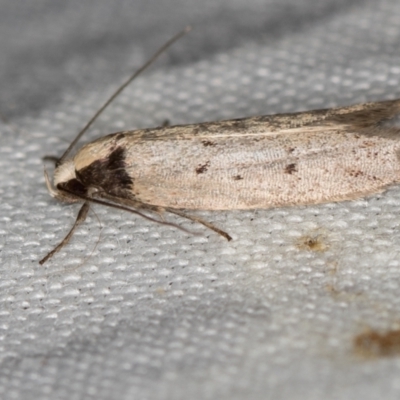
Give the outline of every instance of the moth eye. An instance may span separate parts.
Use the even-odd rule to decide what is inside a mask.
[[[68,191],[67,192],[79,195],[85,195],[87,194],[87,190],[85,186],[77,179],[72,179],[66,182],[60,183],[56,187],[60,190]]]

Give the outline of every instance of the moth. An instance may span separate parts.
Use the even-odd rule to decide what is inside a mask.
[[[83,202],[74,226],[60,244],[39,262],[42,264],[67,243],[76,227],[85,220],[91,202],[128,211],[168,225],[177,226],[154,217],[167,212],[191,219],[204,225],[230,240],[231,236],[210,223],[192,215],[187,215],[185,210],[243,210],[324,203],[351,200],[382,191],[390,185],[400,182],[400,130],[396,124],[400,111],[400,99],[344,107],[287,114],[269,115],[187,125],[170,126],[113,133],[86,144],[72,158],[68,157],[71,146],[56,164],[53,185],[45,172],[46,185],[51,196],[66,202]]]

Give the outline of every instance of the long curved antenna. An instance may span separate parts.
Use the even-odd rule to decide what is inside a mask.
[[[187,26],[186,28],[177,34],[164,44],[147,62],[134,73],[130,76],[128,80],[122,84],[108,100],[104,104],[95,114],[78,134],[61,157],[57,160],[56,167],[60,165],[66,158],[69,154],[73,148],[83,135],[93,123],[112,101],[129,85],[132,81],[152,64],[162,53],[179,39],[191,30],[191,26]]]

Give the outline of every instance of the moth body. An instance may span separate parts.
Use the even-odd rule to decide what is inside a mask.
[[[134,207],[156,207],[160,209],[212,210],[259,209],[282,206],[302,205],[354,199],[384,190],[389,185],[400,182],[400,130],[391,122],[400,113],[400,100],[395,100],[340,108],[299,113],[256,117],[216,122],[121,132],[108,135],[83,146],[72,160],[65,161],[55,171],[53,195],[73,202],[82,197],[102,198]]]

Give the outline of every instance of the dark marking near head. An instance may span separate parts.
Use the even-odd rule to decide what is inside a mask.
[[[235,180],[243,180],[243,177],[241,175],[237,175],[232,178]]]
[[[292,153],[296,150],[295,149],[294,147],[290,147],[292,148],[288,148],[287,152],[288,150],[288,153]]]
[[[285,173],[290,174],[290,175],[294,173],[295,172],[297,172],[296,165],[295,163],[290,163],[292,164],[288,164],[285,168]]]
[[[116,147],[108,156],[103,159],[94,161],[92,164],[76,172],[77,178],[87,187],[91,186],[100,189],[110,195],[123,198],[130,198],[133,184],[133,180],[126,171],[125,154],[124,148],[120,147]]]
[[[201,165],[198,166],[195,170],[197,174],[202,174],[207,171],[210,164],[210,163],[208,160],[205,164]]]
[[[208,147],[210,146],[212,147],[216,145],[217,144],[211,141],[202,141],[202,145],[203,143],[204,147]]]

